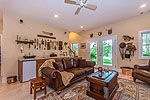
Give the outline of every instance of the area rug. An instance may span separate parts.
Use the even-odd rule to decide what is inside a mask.
[[[130,80],[123,79],[119,78],[118,80],[119,86],[119,88],[116,93],[113,99],[114,100],[150,100],[150,87],[146,84],[140,83],[136,83]],[[86,80],[82,80],[84,81],[79,82],[64,90],[62,92],[60,95],[57,95],[56,92],[52,92],[47,95],[40,98],[37,100],[96,100],[86,95],[86,91],[89,87],[88,88],[89,84]]]

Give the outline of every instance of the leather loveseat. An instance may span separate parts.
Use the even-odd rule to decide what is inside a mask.
[[[72,57],[66,58],[66,57],[64,58],[56,58],[55,61],[58,62],[62,62],[64,70],[65,71],[70,72],[74,74],[74,76],[71,80],[69,84],[66,86],[63,84],[61,75],[59,70],[48,67],[46,67],[41,70],[42,74],[45,78],[47,82],[47,85],[55,90],[56,90],[57,95],[58,94],[61,93],[61,90],[71,85],[76,82],[81,80],[87,77],[88,75],[93,73],[94,71],[95,62],[89,61],[87,61],[84,59],[76,57],[77,58],[70,58]]]
[[[135,79],[138,79],[145,82],[150,84],[150,65],[146,65],[142,64],[140,65],[134,65],[134,70],[132,74],[134,82],[135,81],[137,80]]]

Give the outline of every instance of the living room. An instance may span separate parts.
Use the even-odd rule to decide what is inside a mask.
[[[0,0],[0,32],[1,36],[0,43],[1,50],[0,81],[0,99],[5,100],[31,100],[35,99],[40,100],[112,100],[150,100],[150,86],[149,88],[150,80],[150,60],[149,62],[150,54],[149,48],[150,26],[150,1],[146,0],[128,0],[124,1],[116,0],[58,0],[54,1],[46,0],[35,0],[25,1],[15,0],[11,1],[7,0]],[[38,89],[42,91],[37,93],[36,93]]]

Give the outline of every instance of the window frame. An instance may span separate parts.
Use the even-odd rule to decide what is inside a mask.
[[[78,44],[78,54],[76,54],[78,57],[79,53],[79,42],[71,42],[71,49],[73,50],[72,46],[73,48],[73,44]]]
[[[150,33],[150,30],[142,30],[144,31],[139,31],[139,59],[150,59],[150,56],[143,56],[143,45],[142,34],[146,33]]]

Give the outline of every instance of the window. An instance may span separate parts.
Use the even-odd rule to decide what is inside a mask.
[[[71,48],[74,52],[75,50],[76,55],[78,55],[78,44],[80,43],[71,43]]]
[[[140,31],[139,34],[139,59],[150,59],[150,30],[146,30],[148,31]]]

